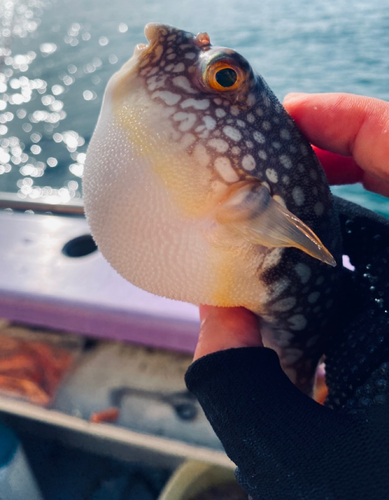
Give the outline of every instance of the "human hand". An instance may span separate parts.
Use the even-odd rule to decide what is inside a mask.
[[[301,94],[297,93],[286,95],[283,105],[306,137],[312,144],[316,153],[326,172],[330,184],[349,184],[361,182],[367,190],[389,197],[389,103],[381,100],[357,95],[337,93],[319,94]]]
[[[285,499],[307,498],[311,500],[369,498],[386,498],[389,485],[389,379],[389,221],[345,200],[335,199],[343,238],[343,250],[356,268],[353,272],[344,270],[342,286],[343,298],[337,331],[333,332],[326,347],[326,379],[329,390],[325,408],[298,390],[282,371],[274,351],[262,347],[262,342],[255,315],[242,308],[228,309],[200,306],[201,328],[195,359],[186,376],[187,387],[197,396],[209,420],[231,459],[238,465],[237,475],[240,483],[253,499]],[[320,148],[317,152],[331,184],[361,182],[369,189],[389,196],[389,171],[384,168],[389,149],[386,139],[386,131],[389,126],[389,104],[361,97],[331,94],[314,96],[292,95],[284,104],[309,140]]]
[[[200,305],[200,331],[197,346],[194,355],[194,360],[211,353],[230,348],[249,347],[262,347],[263,345],[261,336],[258,327],[258,319],[256,315],[250,311],[242,307],[235,307],[231,308]],[[214,334],[217,330],[217,335]]]
[[[286,109],[296,122],[299,128],[311,143],[326,173],[330,184],[349,184],[361,182],[366,189],[389,197],[389,103],[376,99],[348,94],[329,93],[331,94],[290,94],[285,98],[284,105]],[[242,308],[227,308],[200,306],[200,314],[201,324],[199,340],[195,353],[194,359],[219,350],[238,347],[261,346],[262,341],[255,315]],[[213,334],[217,329],[218,335]]]

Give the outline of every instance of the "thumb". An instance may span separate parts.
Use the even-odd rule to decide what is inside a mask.
[[[194,360],[211,353],[231,348],[263,346],[261,337],[258,326],[258,317],[253,313],[242,307],[234,307],[228,308],[200,305],[200,316],[201,322],[199,338],[194,356]]]

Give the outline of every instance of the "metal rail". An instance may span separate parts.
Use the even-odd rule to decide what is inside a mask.
[[[43,200],[33,200],[20,198],[17,194],[5,192],[0,192],[0,210],[9,209],[17,211],[25,211],[29,210],[37,213],[48,212],[55,214],[84,216],[84,204],[82,199],[74,199],[69,203],[55,204],[47,202]]]

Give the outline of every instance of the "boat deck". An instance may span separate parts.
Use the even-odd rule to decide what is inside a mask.
[[[191,361],[198,330],[198,313],[196,307],[153,296],[132,286],[114,272],[92,245],[86,220],[81,216],[38,214],[7,210],[0,212],[0,316],[0,338],[21,338],[25,341],[63,343],[73,351],[72,363],[48,401],[42,404],[0,394],[0,421],[11,427],[20,438],[45,499],[116,498],[99,492],[109,491],[124,492],[119,498],[146,500],[156,498],[165,481],[180,464],[189,459],[232,468],[233,464],[229,461],[197,402],[185,388],[184,374]],[[106,409],[108,413],[108,422],[104,421]]]

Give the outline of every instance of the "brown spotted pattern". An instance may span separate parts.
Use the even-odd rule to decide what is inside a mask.
[[[206,32],[197,35],[165,25],[149,24],[145,30],[149,46],[139,46],[138,76],[151,101],[164,108],[164,120],[168,119],[170,139],[178,144],[200,164],[209,170],[214,188],[233,184],[242,180],[255,179],[267,186],[274,200],[283,205],[312,229],[340,264],[340,233],[326,177],[310,146],[263,79],[240,54],[230,49],[212,46]],[[265,310],[263,317],[263,330],[269,344],[279,352],[283,367],[298,386],[309,393],[316,365],[320,357],[336,304],[336,288],[338,271],[298,250],[291,248],[275,248],[265,253],[258,275],[266,291]],[[209,85],[205,77],[210,65],[227,60],[232,67],[239,68],[240,84],[234,89],[216,90]]]

